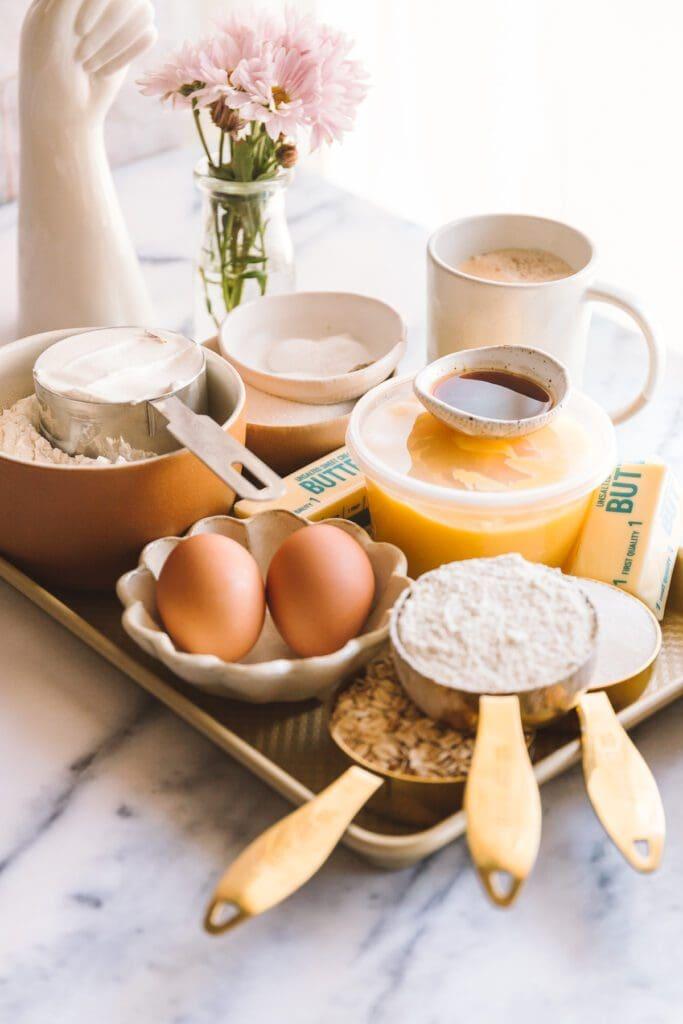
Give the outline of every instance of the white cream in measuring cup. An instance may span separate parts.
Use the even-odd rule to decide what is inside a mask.
[[[184,445],[239,496],[259,500],[274,500],[284,492],[283,480],[209,417],[205,350],[189,339],[174,332],[136,327],[109,327],[70,335],[44,351],[35,362],[33,373],[36,395],[40,407],[40,432],[56,447],[72,455],[96,456],[103,441],[117,437],[136,448],[162,455]],[[234,467],[243,465],[262,487],[258,488]]]
[[[84,332],[65,339],[48,348],[38,359],[34,367],[34,377],[44,387],[62,396],[85,401],[114,403],[144,401],[178,391],[203,371],[204,359],[201,348],[181,335],[170,331],[139,328],[116,327]]]

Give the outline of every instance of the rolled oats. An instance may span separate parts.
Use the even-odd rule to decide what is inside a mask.
[[[462,778],[469,771],[474,744],[474,737],[431,719],[420,711],[405,693],[396,677],[388,646],[340,694],[333,710],[331,722],[333,734],[360,758],[381,771],[394,772],[423,779],[437,779]]]

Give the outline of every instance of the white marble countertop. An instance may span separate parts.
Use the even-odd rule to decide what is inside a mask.
[[[284,801],[5,584],[0,586],[2,697],[0,701],[0,1020],[13,1024],[120,1024],[203,1024],[280,1020],[288,1024],[488,1022],[672,1022],[680,1019],[683,979],[679,964],[683,860],[683,808],[681,802],[683,703],[678,702],[634,733],[657,777],[668,813],[668,844],[663,867],[654,877],[640,877],[630,870],[602,832],[590,808],[578,769],[543,788],[544,836],[536,871],[512,913],[497,912],[485,902],[461,841],[408,871],[382,873],[340,847],[317,877],[292,900],[231,935],[213,939],[201,931],[202,910],[220,872],[243,846],[287,810]],[[408,320],[413,365],[422,354],[425,232],[303,175],[291,195],[290,218],[297,249],[300,286],[347,288],[375,293],[398,307]],[[125,210],[165,325],[189,330],[192,286],[190,260],[196,239],[197,207],[189,173],[195,154],[170,152],[118,171],[117,178]],[[619,432],[622,455],[635,458],[657,452],[683,470],[683,360],[672,357],[658,402]],[[588,388],[610,405],[631,388],[640,368],[632,338],[605,322],[596,324]],[[0,338],[13,337],[16,210],[0,207]]]

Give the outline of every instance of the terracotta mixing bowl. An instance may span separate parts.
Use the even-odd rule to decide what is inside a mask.
[[[101,589],[111,586],[122,573],[136,565],[140,549],[153,539],[171,534],[179,535],[200,518],[230,512],[235,494],[185,449],[172,453],[137,462],[110,466],[69,466],[28,463],[0,452],[0,553],[42,582],[68,588]],[[27,337],[0,348],[0,409],[33,392],[32,367],[39,353],[74,330],[60,330]],[[245,388],[237,372],[222,357],[207,351],[207,373],[210,413],[241,443],[245,436]]]

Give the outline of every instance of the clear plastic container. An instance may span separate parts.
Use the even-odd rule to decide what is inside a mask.
[[[413,394],[411,377],[385,383],[369,392],[353,409],[346,443],[366,478],[368,501],[376,539],[396,544],[405,552],[413,577],[449,561],[517,552],[529,559],[553,566],[564,565],[578,536],[593,490],[605,479],[616,461],[615,431],[609,417],[599,405],[580,392],[572,392],[565,406],[547,427],[518,438],[471,438],[452,430],[428,413]]]

